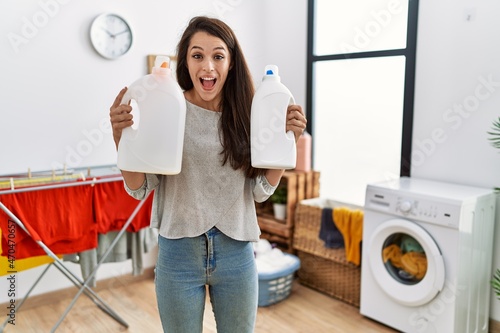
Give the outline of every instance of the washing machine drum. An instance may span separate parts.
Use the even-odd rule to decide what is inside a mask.
[[[391,219],[378,226],[375,230],[367,243],[368,247],[367,255],[373,276],[382,290],[390,297],[400,304],[407,306],[419,306],[427,303],[435,297],[444,287],[445,274],[444,263],[440,250],[434,240],[424,229],[414,222],[402,219]]]

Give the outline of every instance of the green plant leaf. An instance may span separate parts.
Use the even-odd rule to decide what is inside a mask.
[[[285,187],[278,187],[275,191],[271,196],[270,198],[272,203],[286,204],[287,198],[287,188]]]
[[[495,273],[491,282],[492,287],[498,299],[500,300],[500,269],[497,269]]]
[[[491,136],[488,139],[493,147],[500,149],[500,117],[495,121],[493,122],[491,131],[488,131],[487,134]]]

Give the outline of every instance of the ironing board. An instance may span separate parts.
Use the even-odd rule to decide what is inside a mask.
[[[128,328],[128,323],[122,318],[100,297],[88,286],[102,264],[105,261],[136,216],[148,198],[139,201],[132,213],[123,225],[109,247],[99,260],[96,266],[84,281],[65,266],[63,261],[46,245],[37,232],[29,225],[29,221],[22,221],[3,204],[1,198],[1,194],[6,194],[53,189],[76,186],[93,186],[99,183],[110,182],[123,181],[123,177],[116,175],[106,176],[89,180],[84,180],[29,187],[0,191],[0,207],[16,225],[22,229],[46,254],[54,260],[53,262],[46,267],[30,288],[25,296],[16,307],[17,312],[33,290],[43,277],[50,267],[54,266],[57,269],[73,283],[78,290],[74,297],[50,332],[55,332],[64,319],[75,304],[78,298],[83,294],[90,298],[95,305],[123,326]],[[2,333],[9,320],[8,316],[0,328]]]

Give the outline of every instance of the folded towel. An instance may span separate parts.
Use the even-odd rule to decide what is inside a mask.
[[[340,207],[333,210],[333,220],[337,227],[343,235],[346,251],[346,257],[347,261],[359,266],[361,262],[361,247],[363,228],[363,217],[364,215],[362,211],[357,209],[355,211],[345,207]]]
[[[332,209],[330,208],[323,208],[322,211],[321,222],[320,229],[319,238],[325,242],[325,247],[330,248],[339,248],[344,247],[344,239],[341,233],[338,229],[333,220]]]

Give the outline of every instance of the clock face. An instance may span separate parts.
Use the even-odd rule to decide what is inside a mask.
[[[91,41],[96,51],[102,56],[109,59],[114,59],[126,54],[131,47],[133,38],[131,28],[125,20],[119,16],[114,14],[103,14],[96,17],[91,25],[90,34]]]

